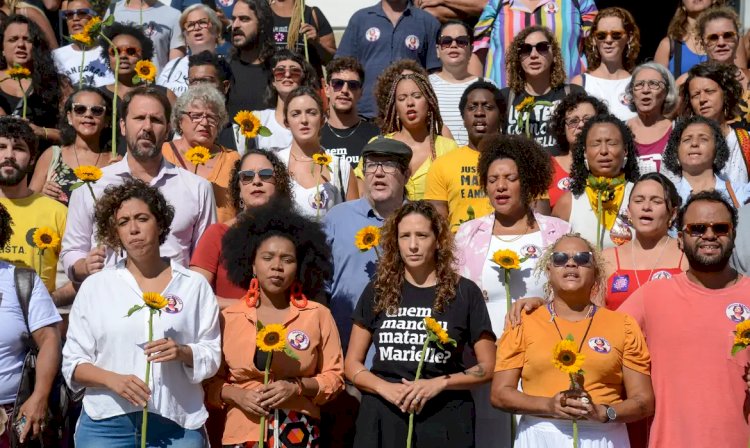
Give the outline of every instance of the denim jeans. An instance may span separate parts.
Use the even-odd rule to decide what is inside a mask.
[[[95,421],[90,418],[84,410],[81,414],[76,430],[75,437],[76,448],[140,448],[142,416],[141,412],[131,413]],[[177,423],[156,414],[148,413],[147,447],[170,448],[207,448],[207,440],[203,427],[199,430],[190,430],[180,427]]]

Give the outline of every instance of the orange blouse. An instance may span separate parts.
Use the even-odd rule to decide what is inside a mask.
[[[343,355],[337,327],[329,309],[320,304],[311,301],[302,310],[290,305],[287,319],[283,323],[287,330],[287,343],[300,359],[295,361],[282,353],[276,354],[272,357],[270,380],[307,377],[315,379],[320,387],[316,397],[294,396],[285,402],[283,408],[297,411],[320,419],[320,406],[329,401],[344,388]],[[255,308],[249,308],[244,300],[240,300],[222,311],[223,324],[222,343],[222,364],[217,375],[206,383],[206,397],[208,404],[214,407],[227,407],[226,423],[222,440],[222,444],[237,444],[258,440],[260,417],[248,415],[239,408],[227,406],[221,399],[222,388],[228,386],[256,390],[263,387],[263,371],[258,369],[253,362],[256,348],[256,332],[257,312]]]

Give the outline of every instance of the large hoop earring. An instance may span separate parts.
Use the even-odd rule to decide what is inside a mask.
[[[302,286],[299,281],[295,280],[291,287],[290,298],[291,304],[300,309],[305,308],[308,303],[308,298],[304,294],[302,290]]]
[[[258,280],[255,276],[251,279],[249,287],[247,292],[243,298],[249,308],[254,308],[258,306],[259,298],[259,284]]]

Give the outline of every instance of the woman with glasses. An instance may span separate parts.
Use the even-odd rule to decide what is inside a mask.
[[[154,55],[154,47],[152,42],[137,25],[116,23],[104,28],[103,34],[114,44],[115,48],[110,47],[109,43],[103,37],[99,39],[102,55],[106,61],[107,68],[116,73],[118,81],[117,95],[120,101],[131,90],[138,86],[133,78],[136,74],[135,67],[137,62],[141,60],[151,60]],[[114,96],[114,82],[101,88],[109,93],[110,97]],[[119,52],[119,67],[115,72],[116,66],[115,51]]]
[[[566,78],[562,56],[559,45],[551,31],[542,26],[532,26],[523,29],[514,39],[510,46],[507,56],[508,86],[501,91],[508,104],[507,118],[508,122],[506,134],[525,135],[537,141],[542,147],[553,155],[558,155],[557,143],[546,121],[546,117],[551,116],[558,102],[571,93],[578,92],[586,92],[580,86],[565,84]]]
[[[627,125],[633,133],[638,156],[638,162],[641,174],[662,171],[662,154],[671,134],[673,125],[672,120],[668,118],[675,110],[678,100],[674,79],[669,71],[663,65],[653,62],[647,62],[635,68],[630,82],[627,87],[626,93],[631,99],[630,108],[636,112],[636,116],[627,121]]]
[[[204,51],[216,53],[222,34],[222,23],[214,10],[206,5],[199,3],[187,7],[182,13],[179,19],[179,23],[183,38],[187,46],[190,55],[196,55]],[[165,87],[171,91],[176,97],[180,97],[188,88],[188,82],[189,56],[185,55],[169,61],[162,69],[157,80],[157,84]]]
[[[172,128],[180,135],[179,139],[163,143],[162,152],[166,160],[187,170],[191,171],[208,180],[212,184],[216,205],[218,222],[224,222],[233,218],[236,212],[230,201],[229,184],[232,168],[240,156],[236,151],[229,150],[217,143],[218,134],[228,121],[224,96],[213,86],[206,84],[200,84],[190,88],[178,99],[172,112],[171,121]],[[209,151],[210,157],[204,164],[195,165],[186,157],[191,148],[202,147]]]
[[[59,125],[61,137],[61,145],[48,148],[37,161],[30,184],[31,189],[67,205],[72,189],[79,181],[73,170],[79,167],[89,165],[102,168],[110,164],[112,160],[109,144],[111,116],[109,99],[98,89],[87,86],[73,92],[67,99],[63,109],[63,116]]]
[[[100,87],[114,82],[113,73],[106,67],[106,59],[103,55],[98,45],[83,48],[77,41],[69,44],[53,50],[52,54],[58,73],[66,77],[73,86],[83,85]],[[88,21],[97,15],[89,0],[69,0],[63,3],[64,9],[60,10],[60,17],[65,21],[69,35],[81,33]],[[83,73],[79,72],[83,63]]]
[[[472,29],[463,22],[455,20],[450,20],[442,24],[437,40],[438,56],[442,64],[439,70],[429,75],[429,80],[438,99],[440,112],[445,125],[450,131],[458,146],[465,146],[469,142],[468,133],[465,127],[459,105],[460,100],[467,87],[479,78],[469,73],[468,68],[471,53]]]
[[[635,114],[629,107],[631,100],[624,92],[631,79],[630,73],[635,66],[640,48],[640,31],[633,17],[627,10],[617,7],[612,7],[599,11],[594,20],[591,34],[585,39],[586,53],[588,65],[586,73],[579,75],[572,79],[571,83],[583,86],[587,93],[604,101],[611,113],[624,121],[632,118]]]
[[[606,283],[604,262],[598,250],[588,241],[577,234],[567,234],[546,250],[537,265],[537,275],[545,275],[548,280],[545,286],[547,304],[521,316],[521,325],[506,329],[498,343],[495,372],[492,384],[492,405],[522,415],[515,441],[515,447],[528,448],[543,446],[571,446],[575,419],[578,429],[576,446],[597,448],[612,447],[630,447],[625,423],[641,420],[654,413],[654,398],[650,375],[650,357],[643,334],[635,321],[627,315],[601,307]],[[571,339],[566,349],[556,349],[564,339]],[[523,385],[523,392],[518,389],[519,379]],[[574,371],[568,374],[563,368]]]

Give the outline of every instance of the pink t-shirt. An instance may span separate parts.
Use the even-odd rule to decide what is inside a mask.
[[[706,289],[690,281],[684,273],[668,279],[648,283],[633,293],[618,310],[631,315],[639,324],[645,335],[652,361],[652,379],[656,402],[656,410],[649,443],[650,447],[704,448],[709,447],[747,448],[750,431],[746,418],[747,386],[743,378],[746,366],[750,365],[750,351],[745,350],[732,357],[733,331],[739,321],[750,319],[750,278],[744,277],[735,285],[719,290]]]

